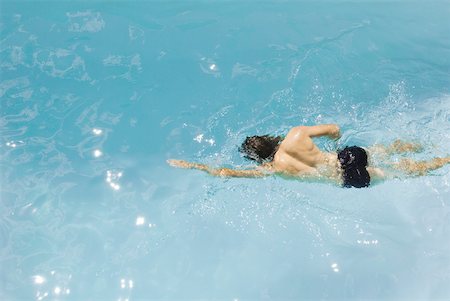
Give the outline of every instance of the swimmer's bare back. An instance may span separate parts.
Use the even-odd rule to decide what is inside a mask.
[[[336,154],[322,152],[313,141],[312,138],[326,136],[332,139],[336,139],[340,138],[340,130],[338,126],[334,124],[323,124],[325,125],[307,126],[300,126],[292,128],[281,143],[277,151],[271,164],[274,171],[287,174],[293,176],[303,176],[307,175],[316,176],[332,176],[333,172],[338,166],[337,158]]]

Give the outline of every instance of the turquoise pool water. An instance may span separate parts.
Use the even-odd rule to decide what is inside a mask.
[[[219,179],[198,172],[170,168],[164,160],[176,158],[218,165],[244,167],[251,166],[237,153],[237,147],[247,135],[271,133],[282,134],[295,124],[340,123],[344,135],[338,145],[388,143],[398,138],[421,142],[426,146],[419,159],[450,154],[450,2],[365,1],[361,3],[346,2],[234,1],[145,2],[105,1],[46,2],[2,1],[0,25],[1,103],[0,300],[234,300],[289,299],[336,300],[349,299],[446,300],[450,298],[450,166],[419,178],[389,180],[367,189],[344,189],[325,183],[306,183],[278,178],[254,179]],[[330,151],[337,147],[327,140],[319,140],[319,145]]]

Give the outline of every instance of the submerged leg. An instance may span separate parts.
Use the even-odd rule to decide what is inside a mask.
[[[421,144],[417,143],[412,143],[399,140],[395,140],[388,148],[387,146],[387,151],[392,154],[396,153],[415,152],[419,152],[423,150],[423,146]]]
[[[393,165],[395,168],[403,171],[413,175],[424,175],[428,172],[442,167],[445,165],[450,163],[450,156],[443,158],[435,158],[431,160],[427,161],[415,161],[411,159],[403,159],[399,162]]]
[[[409,152],[419,152],[423,150],[423,146],[419,143],[415,143],[407,142],[399,140],[395,140],[391,145],[387,146],[382,145],[378,144],[373,146],[369,148],[369,151],[375,154],[380,155],[388,155],[404,153]]]

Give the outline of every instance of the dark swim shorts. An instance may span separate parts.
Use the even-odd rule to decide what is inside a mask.
[[[350,147],[346,147],[342,150],[338,151],[338,159],[340,163],[343,173],[343,186],[347,188],[353,187],[360,188],[364,187],[368,187],[370,183],[370,176],[366,168],[368,164],[368,160],[366,151],[362,147],[352,146]]]

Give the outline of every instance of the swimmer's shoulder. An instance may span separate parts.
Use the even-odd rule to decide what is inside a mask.
[[[291,129],[287,134],[285,138],[280,145],[279,151],[287,153],[291,155],[299,152],[300,151],[311,150],[315,146],[307,131],[307,127],[303,126],[299,126]]]

